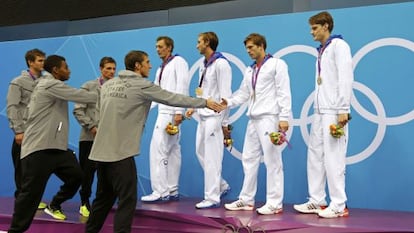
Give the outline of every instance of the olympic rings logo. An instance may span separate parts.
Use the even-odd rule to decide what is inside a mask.
[[[403,124],[408,122],[414,119],[414,110],[400,116],[394,117],[387,117],[385,109],[379,97],[369,88],[360,82],[354,81],[353,88],[359,91],[367,96],[374,106],[377,113],[376,116],[363,107],[358,101],[354,94],[352,95],[351,104],[357,114],[369,121],[378,125],[375,137],[367,148],[356,154],[346,156],[347,164],[354,164],[365,160],[375,152],[381,144],[384,138],[387,126]],[[353,57],[353,67],[355,68],[363,57],[372,51],[379,48],[389,46],[398,46],[409,50],[414,53],[414,42],[400,38],[384,38],[373,41],[361,48]],[[311,116],[307,116],[313,101],[313,91],[304,102],[299,119],[289,119],[292,126],[287,135],[289,140],[292,136],[295,126],[299,127],[303,138],[307,145],[309,136],[307,125],[311,123]],[[292,53],[305,53],[317,57],[317,53],[315,48],[307,45],[294,45],[283,48],[272,55],[275,57],[280,58]],[[223,52],[224,56],[238,68],[243,74],[246,68],[243,62],[237,57],[229,53]],[[233,123],[247,110],[247,103],[240,106],[235,113],[230,116],[229,122]],[[190,69],[190,77],[193,77],[204,58],[200,58]],[[241,152],[233,147],[230,153],[237,158],[241,160]],[[199,117],[194,115],[195,120],[199,121]],[[283,145],[283,149],[287,145]]]

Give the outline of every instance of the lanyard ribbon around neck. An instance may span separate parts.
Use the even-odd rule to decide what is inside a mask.
[[[227,59],[219,52],[214,52],[211,57],[207,60],[205,58],[204,63],[204,69],[202,73],[202,74],[198,87],[201,88],[204,80],[204,78],[206,74],[207,69],[215,60],[219,58],[222,58]]]
[[[321,60],[323,53],[328,46],[332,41],[332,40],[336,38],[343,39],[341,35],[331,35],[323,46],[322,44],[317,48],[318,54],[317,60],[318,70],[318,77],[320,77],[321,69]]]
[[[257,84],[258,75],[260,71],[260,70],[263,65],[268,59],[272,57],[272,55],[268,54],[266,54],[262,62],[259,64],[258,65],[255,61],[251,66],[253,70],[252,75],[252,88],[255,93],[256,84]]]
[[[162,75],[165,67],[175,56],[177,56],[177,54],[175,55],[170,56],[166,59],[167,60],[163,62],[161,66],[161,69],[158,79],[159,86],[161,86]]]

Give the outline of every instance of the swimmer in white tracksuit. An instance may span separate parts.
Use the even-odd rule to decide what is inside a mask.
[[[288,66],[283,60],[273,57],[265,52],[266,46],[266,41],[264,36],[256,33],[252,33],[245,39],[244,43],[249,56],[255,61],[252,65],[246,68],[241,86],[230,98],[224,101],[230,107],[234,107],[242,104],[248,102],[247,116],[250,118],[247,126],[242,156],[242,161],[244,173],[244,180],[242,189],[239,196],[239,200],[224,205],[227,210],[253,210],[257,188],[257,178],[262,153],[263,155],[267,174],[266,193],[266,204],[256,210],[260,214],[276,214],[281,212],[283,207],[284,180],[282,159],[280,146],[274,145],[271,141],[269,135],[270,133],[279,131],[286,132],[289,126],[288,122],[291,112],[291,99],[290,82],[288,72]]]
[[[318,58],[316,62],[314,114],[308,145],[308,159],[307,166],[309,197],[309,201],[303,204],[293,206],[300,213],[317,213],[320,217],[329,218],[335,218],[349,215],[346,205],[345,180],[346,156],[348,140],[348,130],[347,123],[349,119],[352,89],[352,84],[354,79],[353,72],[351,51],[349,45],[344,41],[340,35],[331,35],[333,27],[333,20],[331,15],[327,12],[322,12],[310,17],[309,22],[313,39],[322,43],[318,49]],[[329,128],[331,124],[337,124],[343,127],[344,131],[344,135],[339,138],[331,137]],[[331,201],[327,209],[325,186],[327,182]]]
[[[179,143],[180,137],[180,133],[173,135],[168,134],[165,129],[169,123],[176,125],[180,130],[180,125],[183,119],[184,108],[158,104],[158,116],[154,128],[150,146],[150,172],[151,186],[153,191],[151,194],[141,197],[141,201],[146,202],[175,201],[179,200],[179,180],[181,165],[181,148]],[[172,54],[174,46],[174,42],[170,37],[164,36],[157,37],[156,47],[158,55],[163,61],[161,65],[157,70],[155,77],[154,83],[163,89],[179,94],[188,95],[189,83],[190,83],[189,74],[189,69],[188,64],[183,57],[177,54]]]
[[[201,166],[204,170],[204,200],[196,204],[196,209],[212,208],[216,208],[220,206],[220,198],[231,188],[221,175],[222,171],[222,163],[224,151],[224,134],[227,134],[229,113],[228,110],[217,113],[211,110],[205,108],[196,110],[200,118],[197,129],[196,142],[196,154]],[[219,41],[217,35],[213,32],[205,32],[199,34],[197,48],[201,54],[205,56],[204,64],[201,65],[199,71],[199,84],[195,94],[199,97],[208,98],[212,98],[217,101],[221,101],[221,99],[231,96],[231,87],[232,75],[231,68],[228,61],[221,53],[216,51]],[[191,108],[186,114],[190,116],[193,112]]]

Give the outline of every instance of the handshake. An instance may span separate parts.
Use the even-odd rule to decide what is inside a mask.
[[[219,113],[227,108],[227,101],[224,99],[223,98],[221,103],[217,103],[217,102],[210,98],[206,100],[206,107],[214,111]],[[191,118],[194,112],[194,110],[195,109],[191,108],[186,111],[185,116],[187,118]]]
[[[227,101],[224,99],[223,98],[221,103],[218,103],[210,98],[208,99],[207,100],[207,108],[208,108],[215,111],[216,112],[220,112],[226,109],[227,107]]]

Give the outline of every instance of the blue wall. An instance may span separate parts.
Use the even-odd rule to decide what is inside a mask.
[[[414,177],[411,172],[414,162],[410,145],[414,119],[412,87],[414,83],[414,33],[411,29],[414,18],[414,2],[379,6],[331,10],[335,20],[334,33],[343,35],[350,45],[354,60],[355,80],[352,104],[353,119],[350,125],[350,139],[347,162],[347,180],[348,206],[352,208],[363,208],[414,211],[414,202],[409,201],[414,195]],[[202,59],[195,48],[198,33],[205,31],[215,31],[220,37],[219,51],[224,52],[232,63],[233,73],[233,92],[240,86],[243,69],[252,62],[244,50],[243,40],[250,32],[257,32],[266,36],[268,43],[267,52],[285,60],[289,66],[293,103],[293,114],[289,136],[292,149],[285,148],[283,155],[285,175],[285,203],[305,202],[307,195],[306,164],[306,146],[312,110],[312,98],[316,43],[311,39],[308,18],[317,12],[308,12],[279,15],[236,19],[134,30],[0,43],[1,85],[0,94],[5,100],[9,81],[25,68],[24,53],[31,48],[40,48],[48,54],[59,54],[65,56],[72,72],[69,85],[79,87],[86,81],[99,76],[98,65],[101,56],[112,56],[118,61],[118,70],[123,69],[123,57],[129,50],[136,49],[148,51],[153,66],[151,80],[160,61],[155,50],[155,39],[160,35],[167,35],[175,39],[175,51],[187,59],[192,73],[191,94],[197,85],[196,64]],[[203,197],[203,174],[194,153],[196,120],[184,122],[181,139],[182,145],[183,163],[180,184],[180,193],[186,196]],[[223,163],[223,176],[233,188],[227,199],[236,199],[240,190],[243,177],[240,155],[247,120],[244,107],[232,111],[231,120],[235,127],[233,136],[235,143],[232,152],[226,151]],[[0,156],[0,196],[13,196],[14,187],[10,148],[13,135],[8,128],[6,113],[6,100],[1,102],[0,126],[1,133]],[[142,142],[142,154],[136,158],[139,176],[139,195],[150,193],[148,147],[157,110],[151,110]],[[265,198],[265,167],[261,166],[259,174],[259,186],[256,199],[263,202]],[[77,149],[79,126],[71,116],[70,147]],[[50,199],[61,183],[53,177],[46,190],[45,199]]]

